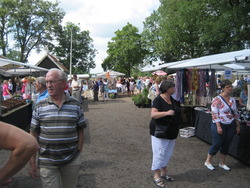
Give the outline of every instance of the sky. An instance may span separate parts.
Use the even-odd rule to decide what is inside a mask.
[[[143,29],[143,23],[146,17],[150,16],[152,12],[158,8],[160,4],[159,0],[61,0],[59,5],[66,13],[63,20],[63,25],[70,21],[76,24],[83,30],[89,30],[90,36],[93,40],[94,47],[98,52],[95,58],[96,68],[90,70],[90,73],[99,73],[104,71],[101,67],[101,64],[107,56],[107,47],[108,41],[111,41],[111,38],[115,36],[114,32],[123,28],[128,22],[139,29],[140,34]],[[29,58],[29,62],[34,64],[38,62],[47,52],[42,52],[37,55],[34,51]],[[55,0],[48,0],[52,2],[55,2]],[[74,51],[74,45],[73,48]]]

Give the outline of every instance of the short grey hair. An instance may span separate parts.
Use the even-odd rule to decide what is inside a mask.
[[[49,72],[56,72],[58,75],[60,80],[67,81],[67,75],[65,74],[66,73],[61,70],[56,68],[53,68],[48,71]]]
[[[161,93],[166,93],[166,91],[170,88],[174,87],[174,83],[170,80],[165,80],[161,82],[160,86],[159,90],[160,88]]]
[[[37,83],[39,83],[46,87],[45,77],[41,76],[36,78]]]

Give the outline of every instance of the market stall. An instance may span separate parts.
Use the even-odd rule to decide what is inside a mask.
[[[30,123],[32,112],[32,107],[31,94],[34,90],[33,83],[36,77],[30,76],[35,74],[40,75],[41,73],[45,74],[48,70],[43,68],[32,65],[14,61],[2,58],[0,58],[0,70],[1,77],[8,78],[13,78],[13,80],[18,80],[22,82],[23,86],[25,85],[24,89],[22,93],[13,93],[12,98],[4,101],[1,100],[3,98],[0,98],[0,122],[1,121],[15,125],[25,130]],[[22,79],[18,77],[22,75],[29,75]],[[0,94],[2,97],[2,92],[0,89]]]
[[[6,101],[3,101],[1,105],[1,109],[8,110],[0,116],[0,121],[2,121],[16,126],[22,129],[26,130],[30,122],[32,114],[32,103],[26,103],[26,101],[24,100],[17,100],[9,99],[9,106],[4,106],[6,105]],[[17,106],[13,105],[19,102],[21,104],[19,105],[15,105]],[[12,106],[11,108],[9,107]],[[8,103],[8,100],[7,101]]]
[[[250,127],[247,122],[247,120],[243,118],[247,116],[250,116],[244,112],[242,113],[241,114],[241,121],[242,119],[241,128],[241,132],[239,135],[235,135],[230,146],[229,153],[232,156],[247,164],[248,165],[250,165],[250,146],[249,148],[250,142]],[[211,119],[212,121],[211,114],[206,110],[208,109],[199,107],[200,108],[196,108],[195,113],[195,119],[194,123],[195,129],[195,136],[200,139],[210,144],[212,143],[211,130],[210,125],[211,127]]]
[[[178,62],[167,67],[172,69],[176,69],[176,88],[175,99],[179,100],[184,108],[189,108],[190,115],[193,121],[190,125],[195,126],[196,136],[210,144],[211,144],[211,132],[210,128],[211,122],[211,115],[209,110],[213,97],[217,96],[221,92],[218,83],[218,76],[217,71],[224,71],[226,77],[230,79],[232,72],[245,71],[245,74],[249,74],[250,66],[250,51],[248,48],[247,50],[243,50],[207,56]],[[235,135],[230,148],[229,154],[249,165],[250,165],[250,150],[249,145],[250,141],[250,120],[248,124],[247,122],[250,118],[250,112],[245,109],[238,109],[240,113],[244,116],[247,114],[248,119],[242,119],[241,126],[241,135]],[[227,76],[227,71],[230,73]]]

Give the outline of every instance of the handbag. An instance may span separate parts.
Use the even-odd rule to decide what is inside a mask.
[[[154,136],[158,138],[167,138],[168,128],[170,125],[172,121],[173,120],[169,121],[168,125],[162,125],[156,124],[156,121],[155,124],[155,129]]]
[[[148,100],[149,99],[153,101],[156,97],[157,96],[155,91],[152,89],[149,91],[147,98],[148,96]]]

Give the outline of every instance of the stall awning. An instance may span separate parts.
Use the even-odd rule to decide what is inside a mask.
[[[32,72],[48,71],[49,70],[41,67],[38,67],[34,65],[27,63],[23,63],[7,59],[0,58],[0,67],[2,74],[6,75],[10,75],[14,74],[19,75],[24,74],[28,74]],[[10,68],[6,69],[2,67],[7,65],[17,65],[21,67],[17,68],[13,68],[13,69]]]
[[[173,69],[180,68],[187,68],[191,67],[202,68],[224,69],[244,70],[250,69],[250,49],[245,49],[247,50],[243,50],[230,52],[218,54],[213,55],[205,56],[198,58],[190,59],[180,63],[167,67]]]

